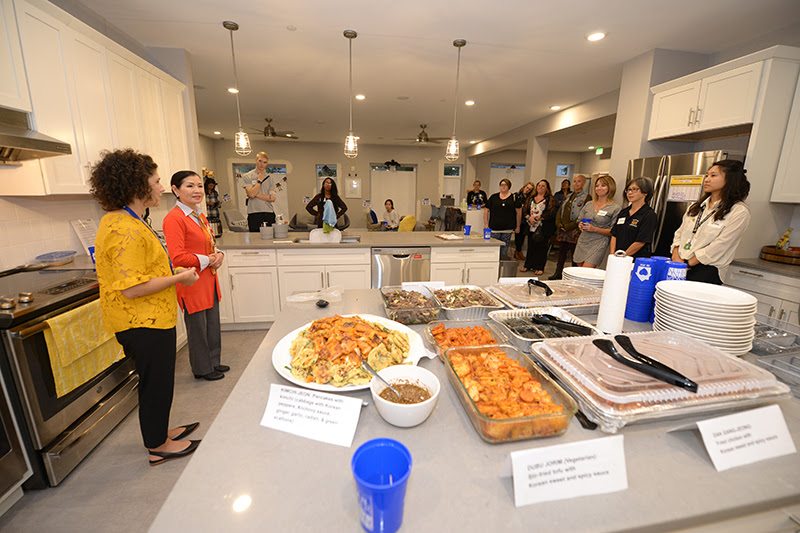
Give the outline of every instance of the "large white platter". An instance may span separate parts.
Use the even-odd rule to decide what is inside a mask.
[[[667,280],[657,283],[657,290],[680,299],[706,303],[711,305],[732,308],[749,308],[757,305],[757,299],[753,296],[742,291],[722,286],[699,282],[676,280]]]
[[[307,383],[294,377],[288,369],[291,363],[291,357],[290,350],[292,341],[298,337],[299,333],[310,326],[310,322],[286,335],[277,343],[273,351],[272,362],[275,369],[281,377],[298,386],[324,392],[345,392],[368,389],[369,382],[362,385],[349,385],[338,387],[328,384]],[[416,365],[422,357],[434,358],[435,354],[427,350],[420,335],[403,324],[379,316],[367,314],[360,314],[356,315],[341,315],[345,316],[357,316],[369,322],[379,323],[388,329],[407,333],[410,346],[409,353],[404,362]]]
[[[656,313],[665,313],[678,318],[682,318],[689,321],[701,322],[707,324],[721,324],[739,326],[749,326],[755,324],[755,319],[752,313],[736,315],[732,315],[728,313],[713,313],[709,311],[700,311],[696,309],[685,309],[676,307],[656,299],[655,306]]]
[[[658,322],[660,326],[670,330],[681,331],[696,337],[701,337],[707,340],[709,343],[721,345],[737,345],[751,342],[754,337],[754,332],[752,328],[748,331],[743,333],[723,332],[715,331],[703,328],[694,327],[683,323],[666,320],[662,317],[656,317],[654,323]]]

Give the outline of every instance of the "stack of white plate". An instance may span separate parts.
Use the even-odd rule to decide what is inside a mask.
[[[563,279],[568,280],[578,281],[595,287],[602,288],[604,282],[606,271],[601,269],[580,267],[568,267],[563,270]]]
[[[728,354],[739,356],[751,351],[754,336],[755,314],[757,306],[756,298],[739,290],[705,283],[677,280],[667,280],[657,283],[655,294],[655,320],[652,329],[663,331],[681,331],[720,349]]]

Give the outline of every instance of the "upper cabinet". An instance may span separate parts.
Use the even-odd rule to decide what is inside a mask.
[[[30,112],[31,106],[28,90],[14,9],[13,0],[0,0],[0,106]]]
[[[752,123],[758,98],[763,62],[757,62],[663,90],[654,89],[654,93],[648,140],[664,139],[683,135]]]
[[[798,82],[781,151],[780,158],[770,200],[774,202],[783,202],[800,204],[800,78]]]
[[[190,168],[184,106],[184,85],[51,5],[34,6],[24,0],[17,0],[10,12],[15,12],[27,82],[34,130],[71,144],[72,155],[50,157],[14,170],[0,169],[0,195],[88,194],[92,167],[99,159],[102,151],[129,147],[154,157],[162,176],[169,176],[176,170]],[[9,0],[0,0],[6,14]],[[6,81],[5,77],[0,83],[0,91]]]

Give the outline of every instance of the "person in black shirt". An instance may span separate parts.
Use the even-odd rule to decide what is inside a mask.
[[[521,207],[517,207],[515,197],[510,191],[511,183],[509,179],[502,179],[499,184],[500,192],[492,195],[486,203],[484,215],[484,227],[491,229],[491,237],[505,242],[500,251],[501,258],[506,255],[512,235],[519,232],[521,220]]]
[[[627,255],[635,258],[652,256],[651,246],[653,242],[658,220],[657,214],[647,203],[653,195],[654,189],[652,179],[641,177],[635,179],[628,184],[625,192],[630,205],[620,211],[616,222],[612,228],[610,247],[611,253],[621,250]]]
[[[481,190],[481,182],[478,180],[476,180],[473,185],[473,190],[469,191],[467,195],[467,204],[474,206],[484,206],[487,201],[487,194]]]
[[[570,182],[568,179],[564,179],[561,184],[561,190],[557,192],[553,195],[555,199],[557,209],[558,209],[571,192],[570,186]]]

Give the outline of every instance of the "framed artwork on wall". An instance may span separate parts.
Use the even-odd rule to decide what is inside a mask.
[[[348,175],[346,179],[345,186],[345,198],[362,198],[362,180],[357,175],[355,176]]]

